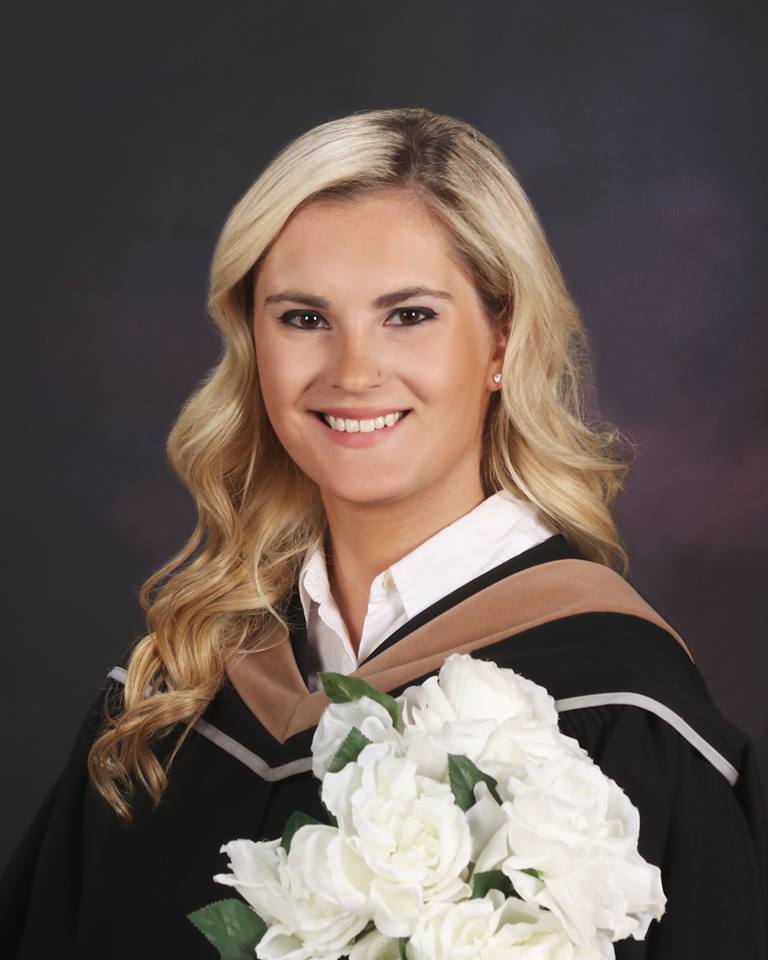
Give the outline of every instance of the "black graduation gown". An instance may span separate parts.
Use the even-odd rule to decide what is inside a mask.
[[[645,941],[625,940],[615,943],[617,960],[765,960],[768,956],[768,820],[753,742],[718,711],[696,666],[667,630],[636,615],[600,610],[555,618],[485,646],[474,654],[512,668],[547,688],[557,702],[561,730],[576,739],[640,809],[640,855],[660,867],[668,906],[660,921],[652,921]],[[84,760],[98,728],[103,697],[122,688],[118,666],[98,692],[75,739],[69,760],[47,793],[0,878],[0,956],[6,960],[168,958],[215,960],[217,952],[185,916],[202,905],[237,894],[211,879],[229,868],[219,846],[235,838],[268,839],[279,836],[288,813],[299,809],[325,820],[308,761],[313,725],[279,742],[259,720],[228,677],[176,756],[163,800],[154,812],[147,800],[139,804],[133,825],[124,827],[88,781]],[[422,625],[487,587],[541,564],[581,556],[558,534],[451,592],[393,633],[372,657],[396,645]],[[297,589],[293,590],[291,640],[293,663],[306,676],[306,632]],[[389,691],[395,696],[422,674]]]

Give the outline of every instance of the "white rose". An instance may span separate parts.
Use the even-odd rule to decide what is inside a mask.
[[[659,868],[645,861],[638,853],[639,813],[623,790],[590,760],[563,755],[541,765],[529,764],[523,780],[513,776],[498,787],[504,801],[499,811],[491,812],[487,792],[479,785],[474,792],[486,806],[485,829],[498,825],[501,813],[505,818],[477,855],[477,872],[501,868],[522,898],[547,908],[557,915],[574,943],[584,944],[601,935],[612,941],[630,936],[643,940],[652,919],[660,919],[666,902]],[[530,867],[541,873],[541,879],[523,872]],[[480,816],[473,825],[477,844]]]
[[[471,840],[465,814],[455,803],[450,787],[419,775],[413,762],[400,756],[391,742],[365,746],[355,762],[348,763],[340,772],[326,774],[322,787],[322,799],[326,806],[337,818],[340,830],[357,852],[371,874],[366,886],[370,910],[379,931],[389,937],[409,936],[424,902],[432,900],[452,900],[469,896],[471,891],[464,879],[470,856]]]
[[[510,669],[501,667],[490,661],[476,659],[468,655],[455,654],[447,658],[439,673],[440,686],[459,719],[483,719],[492,718],[499,722],[511,719],[524,720],[535,720],[540,724],[557,726],[558,716],[554,701],[545,688],[538,685]]]
[[[256,948],[256,956],[261,960],[335,960],[348,953],[352,940],[365,928],[370,918],[345,908],[332,898],[338,891],[351,902],[361,905],[365,900],[353,889],[349,889],[343,877],[333,874],[333,883],[329,883],[331,872],[326,864],[332,859],[328,852],[339,844],[338,830],[324,825],[306,825],[294,834],[288,855],[278,840],[262,842],[234,840],[220,848],[229,855],[232,874],[217,874],[213,880],[234,887],[269,926]]]
[[[586,754],[576,740],[565,736],[558,730],[558,715],[553,699],[544,688],[511,670],[467,655],[454,654],[444,662],[438,677],[430,677],[424,683],[407,688],[398,699],[405,724],[403,742],[407,756],[416,762],[422,774],[445,780],[448,753],[465,755],[483,770],[496,778],[508,775],[510,766],[523,767],[528,760],[542,762],[562,753]]]
[[[380,742],[391,741],[399,744],[399,735],[394,728],[390,714],[384,707],[366,695],[356,700],[340,704],[330,703],[323,712],[313,737],[311,748],[313,757],[313,773],[319,780],[324,776],[331,760],[351,730],[355,727],[372,742]]]
[[[232,874],[217,874],[212,878],[215,882],[234,887],[268,925],[290,922],[290,909],[286,900],[279,872],[285,867],[286,855],[278,840],[256,842],[246,839],[235,839],[221,846],[220,852],[227,854]]]
[[[504,721],[490,734],[475,760],[478,766],[498,780],[502,779],[517,771],[520,775],[524,775],[526,764],[530,762],[541,764],[564,754],[587,759],[588,755],[575,738],[564,735],[558,728],[547,723],[542,723],[535,719],[520,720],[516,718]]]
[[[402,736],[403,754],[416,765],[418,774],[440,781],[447,780],[448,754],[463,755],[476,762],[481,755],[487,742],[498,725],[494,720],[456,720],[444,724],[440,729],[428,733],[416,724],[405,726]]]
[[[554,916],[538,906],[514,898],[506,899],[499,890],[490,890],[485,897],[446,904],[431,904],[423,911],[406,951],[409,960],[534,960],[600,960],[604,955],[596,943],[584,948],[575,948]]]

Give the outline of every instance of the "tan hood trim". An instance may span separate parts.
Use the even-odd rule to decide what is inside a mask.
[[[693,661],[693,657],[679,634],[651,607],[621,575],[602,564],[580,559],[562,559],[542,563],[515,573],[480,590],[446,610],[361,665],[352,675],[363,678],[381,691],[388,691],[437,669],[451,652],[468,653],[539,625],[581,613],[612,612],[637,616],[656,624],[672,635]],[[263,640],[264,649],[250,652],[228,667],[228,674],[239,695],[270,734],[280,742],[315,725],[329,700],[322,691],[310,692],[303,681],[286,630],[276,623],[270,635]]]

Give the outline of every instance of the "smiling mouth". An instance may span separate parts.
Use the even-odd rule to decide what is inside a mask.
[[[347,433],[352,435],[365,434],[372,432],[376,433],[393,429],[411,413],[413,408],[408,408],[403,411],[394,424],[381,427],[377,427],[372,431],[357,430],[345,431],[335,430],[327,420],[326,415],[319,411],[308,411],[313,415],[329,430],[343,434]],[[349,418],[358,422],[365,421],[366,418]],[[368,418],[373,421],[379,418]],[[333,418],[343,420],[346,418]]]

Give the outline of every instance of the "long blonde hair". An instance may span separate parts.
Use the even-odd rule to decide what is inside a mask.
[[[223,338],[221,358],[185,403],[167,439],[168,461],[195,499],[198,523],[184,547],[143,583],[139,596],[149,631],[130,651],[121,709],[113,716],[105,699],[102,731],[90,749],[87,766],[93,784],[124,822],[132,822],[131,800],[136,784],[142,785],[156,807],[166,787],[168,770],[179,748],[224,681],[230,660],[257,646],[277,620],[285,627],[285,605],[307,550],[323,537],[325,516],[317,487],[289,458],[270,425],[260,395],[251,323],[253,283],[259,265],[292,213],[318,198],[352,201],[366,191],[394,188],[412,190],[447,232],[455,252],[470,271],[491,324],[510,325],[500,389],[491,395],[483,440],[481,479],[486,495],[503,488],[538,505],[546,521],[589,559],[607,565],[628,577],[628,557],[609,509],[624,482],[635,452],[631,442],[612,425],[595,421],[588,341],[579,315],[534,209],[499,146],[468,123],[419,108],[362,111],[320,124],[292,141],[279,152],[231,210],[215,245],[210,272],[208,309]],[[161,763],[150,746],[182,724],[167,763]]]

